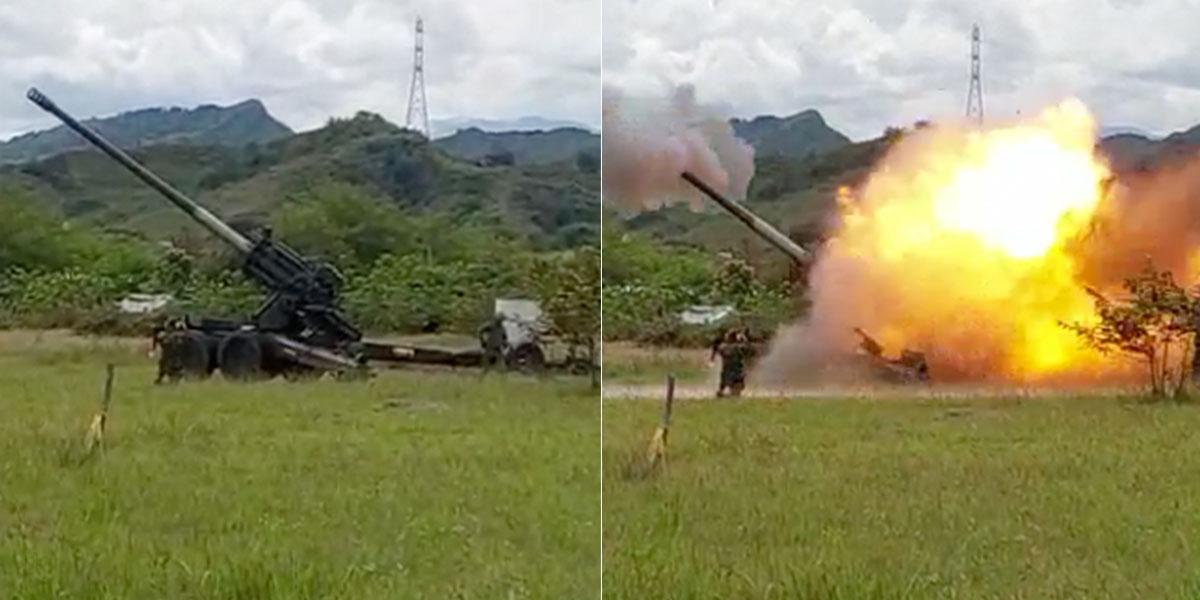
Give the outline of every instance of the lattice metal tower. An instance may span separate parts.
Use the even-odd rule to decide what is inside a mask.
[[[423,39],[423,21],[419,16],[416,21],[415,33],[414,59],[406,121],[406,127],[419,131],[430,139],[431,133],[427,108],[424,78],[423,58],[424,54]]]
[[[970,79],[966,110],[966,115],[969,120],[974,120],[978,126],[983,124],[983,99],[980,78],[980,30],[977,24],[972,27],[971,42],[971,56]]]

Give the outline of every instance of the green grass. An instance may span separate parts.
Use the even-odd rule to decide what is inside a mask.
[[[153,369],[137,343],[49,338],[38,342],[29,335],[0,337],[0,596],[15,598],[594,598],[599,578],[598,402],[582,379],[540,380],[492,374],[387,372],[370,381],[234,384],[218,380],[156,388]],[[80,465],[74,460],[87,423],[97,408],[107,359],[119,364],[105,452]]]
[[[678,381],[690,383],[702,383],[709,379],[716,380],[715,369],[720,368],[710,364],[708,360],[710,353],[709,349],[641,347],[627,342],[605,342],[603,350],[603,374],[605,383],[632,384],[656,384],[664,381],[668,373],[674,374]]]
[[[646,473],[643,456],[660,411],[658,401],[614,400],[604,402],[604,579],[605,598],[1200,598],[1200,405],[1146,404],[1110,398],[1061,398],[1057,399],[683,401],[676,406],[666,469]]]

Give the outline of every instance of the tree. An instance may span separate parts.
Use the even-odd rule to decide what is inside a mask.
[[[722,264],[713,285],[714,291],[717,296],[728,301],[738,303],[754,294],[758,283],[755,278],[754,270],[749,263],[739,257],[728,257]]]
[[[554,333],[562,337],[565,342],[574,348],[584,348],[593,387],[599,388],[599,376],[597,354],[601,328],[600,300],[601,296],[600,256],[598,247],[585,247],[572,253],[570,257],[541,265],[535,272],[543,310],[549,319]]]
[[[1177,285],[1169,271],[1158,272],[1149,262],[1141,273],[1126,280],[1124,286],[1130,297],[1120,300],[1110,300],[1098,292],[1089,289],[1095,300],[1098,322],[1087,324],[1077,322],[1063,325],[1077,334],[1089,345],[1104,353],[1120,352],[1142,359],[1147,367],[1153,396],[1180,398],[1184,393],[1191,369],[1197,327],[1196,318],[1200,304],[1196,297]]]

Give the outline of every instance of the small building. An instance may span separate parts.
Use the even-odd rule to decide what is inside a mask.
[[[149,314],[161,310],[175,300],[172,294],[150,294],[134,293],[126,296],[116,303],[119,311],[124,314]]]
[[[679,319],[684,325],[706,326],[719,324],[733,317],[736,313],[736,309],[731,305],[693,305],[686,308],[677,315]]]

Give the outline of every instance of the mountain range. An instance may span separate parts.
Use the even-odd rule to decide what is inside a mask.
[[[490,163],[529,164],[545,164],[566,160],[591,160],[599,165],[600,135],[578,128],[559,128],[546,131],[523,131],[489,132],[473,127],[460,130],[451,136],[435,139],[434,145],[449,153],[467,160]]]
[[[566,247],[598,238],[599,190],[598,161],[581,160],[574,154],[558,155],[559,161],[530,150],[521,156],[538,154],[536,160],[491,165],[453,154],[415,132],[398,127],[379,116],[365,112],[348,119],[335,119],[315,130],[294,134],[276,120],[255,100],[226,107],[139,110],[88,122],[161,176],[238,227],[248,228],[270,221],[285,204],[324,182],[348,183],[367,190],[404,211],[438,213],[460,221],[492,225],[533,241],[538,247]],[[73,132],[57,128],[15,137],[1,147],[9,164],[0,165],[0,189],[15,187],[28,190],[69,218],[158,239],[193,233],[196,227],[181,213],[102,154],[84,146]]]
[[[367,187],[405,210],[432,211],[498,224],[547,246],[569,244],[595,234],[599,202],[600,136],[584,128],[568,127],[495,132],[471,125],[431,141],[369,113],[334,120],[314,131],[295,133],[270,115],[260,101],[250,100],[229,106],[137,110],[87,122],[183,189],[230,218],[252,223],[266,221],[283,203],[316,182],[330,179]],[[831,127],[816,110],[806,110],[784,117],[769,115],[729,121],[736,134],[754,146],[756,169],[746,201],[765,217],[803,235],[828,215],[837,186],[857,183],[867,176],[894,139],[888,136],[856,142]],[[63,127],[17,136],[0,144],[0,184],[30,188],[70,217],[161,236],[190,225],[157,197]],[[1200,146],[1200,125],[1156,139],[1130,127],[1110,128],[1097,145],[1117,171],[1145,170],[1195,153]],[[708,244],[740,239],[740,228],[727,220],[674,207],[629,218],[629,225],[658,232],[664,236]],[[547,119],[529,118],[524,125],[558,124]]]
[[[598,133],[595,129],[578,122],[564,119],[554,119],[537,116],[526,116],[513,119],[494,119],[459,117],[431,120],[431,134],[435,139],[452,135],[460,130],[471,129],[477,129],[488,132],[515,132],[547,131],[557,129],[580,129],[594,133]]]
[[[851,141],[848,137],[828,126],[818,111],[810,109],[785,117],[765,115],[746,120],[734,118],[730,122],[736,135],[754,147],[756,157],[780,157],[801,158],[811,154],[821,154],[848,145]]]
[[[273,141],[293,134],[292,130],[269,114],[261,101],[251,99],[230,106],[204,105],[192,109],[174,108],[149,108],[125,112],[112,117],[84,120],[83,122],[119,146],[127,148],[161,144],[175,144],[233,146]],[[63,152],[87,147],[88,143],[64,126],[60,125],[50,129],[32,132],[17,136],[0,144],[0,164],[25,162],[49,157]]]
[[[193,109],[173,108],[150,108],[125,112],[111,117],[87,119],[83,122],[123,148],[134,148],[165,144],[236,147],[252,143],[266,143],[293,135],[293,131],[271,115],[260,101],[251,99],[229,106],[203,105]],[[448,153],[476,163],[541,164],[577,160],[580,153],[589,154],[583,160],[599,160],[600,135],[572,122],[535,117],[524,117],[510,121],[460,118],[434,122],[455,129],[452,134],[435,138],[434,144]],[[14,164],[47,158],[60,153],[88,147],[87,142],[62,125],[21,135],[0,143],[0,164]]]
[[[1200,147],[1200,124],[1186,130],[1172,133],[1160,139],[1136,133],[1120,133],[1102,138],[1098,144],[1099,149],[1108,157],[1114,169],[1119,172],[1133,170],[1149,170],[1164,164],[1194,155]]]

